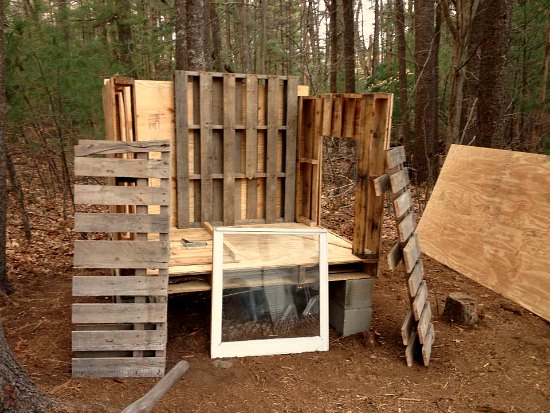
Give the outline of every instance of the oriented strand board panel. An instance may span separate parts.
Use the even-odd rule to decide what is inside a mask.
[[[435,187],[417,230],[420,236],[422,251],[433,258],[506,297],[550,321],[550,156],[466,146],[452,145]]]

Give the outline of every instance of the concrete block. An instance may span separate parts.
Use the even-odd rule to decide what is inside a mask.
[[[375,278],[365,278],[367,279],[335,281],[329,283],[329,296],[330,300],[338,304],[346,310],[351,309],[367,308],[372,306],[372,292]]]
[[[353,309],[345,309],[337,303],[331,300],[329,303],[329,324],[344,336],[350,335],[366,331],[370,329],[372,317],[372,307]]]

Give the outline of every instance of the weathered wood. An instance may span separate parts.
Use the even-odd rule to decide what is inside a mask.
[[[151,411],[156,403],[160,400],[165,393],[172,388],[182,375],[186,373],[189,368],[189,365],[187,361],[181,361],[177,364],[145,395],[125,408],[121,413],[147,413]]]
[[[74,198],[76,204],[117,205],[169,205],[170,192],[162,188],[154,187],[137,187],[115,186],[93,185],[74,185]]]
[[[201,128],[200,139],[200,160],[201,180],[200,182],[201,222],[212,220],[213,190],[213,182],[209,175],[212,173],[213,149],[212,122],[212,91],[213,87],[212,80],[212,74],[201,72],[200,77],[200,124]]]
[[[106,304],[94,303],[77,303],[72,305],[72,323],[76,324],[93,323],[103,324],[108,323],[153,323],[166,322],[167,318],[167,304],[163,303],[110,303]]]
[[[390,270],[394,271],[402,260],[403,256],[402,249],[399,244],[400,243],[396,243],[390,250],[388,253],[387,258],[388,265],[390,269]]]
[[[116,351],[139,350],[164,350],[166,343],[166,331],[148,330],[127,330],[123,331],[72,331],[72,351]]]
[[[422,348],[422,354],[424,366],[428,366],[430,361],[432,346],[435,340],[435,330],[433,324],[431,323],[426,334],[424,338],[424,342]]]
[[[405,150],[404,146],[400,146],[391,149],[386,152],[386,160],[387,168],[390,169],[394,168],[406,162]]]
[[[133,296],[150,296],[167,295],[167,281],[166,277],[156,276],[73,276],[72,296],[120,296],[124,295]]]
[[[450,322],[453,322],[465,325],[474,325],[479,321],[475,299],[464,293],[460,292],[452,292],[447,296],[443,313],[443,317]]]
[[[401,333],[403,344],[403,345],[407,346],[412,333],[414,328],[414,321],[415,321],[411,312],[412,311],[408,311],[404,321],[401,328]]]
[[[418,237],[419,236],[415,233],[409,240],[403,249],[403,255],[405,267],[407,273],[411,273],[416,263],[420,257],[421,252]]]
[[[399,238],[402,243],[406,242],[413,233],[416,227],[416,224],[413,213],[409,213],[398,225]]]
[[[268,78],[267,93],[267,130],[266,153],[266,172],[267,174],[265,192],[265,201],[264,206],[266,223],[273,223],[277,217],[277,179],[276,175],[277,171],[278,134],[279,108],[279,76],[271,76]]]
[[[169,162],[165,162],[155,159],[150,160],[128,159],[101,159],[95,158],[75,157],[75,175],[80,176],[107,177],[121,177],[144,178],[170,178]]]
[[[166,152],[170,151],[170,144],[168,140],[123,142],[119,141],[112,141],[84,140],[80,140],[78,145],[74,147],[75,158],[76,157],[95,155],[121,154],[126,153],[153,152]]]
[[[285,163],[284,198],[284,218],[285,222],[293,222],[295,215],[296,179],[296,166],[297,124],[297,100],[298,78],[290,75],[287,82],[286,97],[286,126]]]
[[[397,193],[408,185],[409,181],[408,168],[403,168],[396,173],[390,175],[390,180],[391,188],[393,193]]]
[[[176,161],[177,223],[178,227],[183,228],[187,227],[190,219],[189,205],[190,201],[189,194],[189,176],[190,172],[189,161],[189,134],[188,111],[188,81],[186,72],[182,71],[176,71],[174,81],[175,109],[177,116],[175,116],[176,134],[175,150],[176,152]]]
[[[417,231],[421,235],[423,252],[464,275],[550,321],[550,279],[549,275],[550,239],[549,223],[550,211],[550,164],[548,155],[528,153],[468,146],[452,145],[431,197],[421,220]]]
[[[408,367],[412,367],[414,362],[414,355],[416,343],[416,332],[414,331],[413,330],[408,340],[408,343],[405,351],[406,361]]]
[[[246,133],[245,152],[247,185],[246,190],[246,219],[255,219],[258,217],[257,212],[257,187],[256,174],[258,171],[258,133],[257,129],[258,121],[258,80],[257,76],[252,75],[246,78]]]
[[[424,279],[421,283],[412,303],[412,309],[415,320],[419,320],[428,296],[428,292],[426,282]]]
[[[427,334],[431,321],[432,315],[430,303],[429,301],[426,301],[418,322],[417,329],[419,340],[422,345],[425,341],[425,338]]]
[[[223,169],[224,173],[223,186],[223,219],[224,225],[235,225],[235,220],[236,209],[235,202],[235,164],[234,155],[236,143],[235,138],[235,91],[236,83],[234,74],[224,74],[223,93],[223,121],[224,125],[223,140]],[[239,204],[236,208],[240,208]]]
[[[93,240],[76,240],[74,247],[74,258],[73,265],[77,268],[142,268],[147,269],[164,268],[168,268],[168,262],[165,260],[169,250],[169,243],[157,241],[115,241]]]
[[[75,213],[75,223],[74,230],[77,232],[146,232],[150,233],[163,232],[168,232],[169,226],[169,217],[166,215],[154,214],[140,215],[124,213]]]
[[[408,292],[410,297],[414,297],[422,280],[423,280],[424,274],[423,261],[419,259],[414,267],[414,268],[407,281]]]
[[[393,204],[395,212],[396,218],[400,219],[411,209],[412,205],[411,195],[409,190],[406,190],[393,201]]]
[[[144,357],[140,358],[72,358],[72,373],[73,377],[159,377],[163,375],[165,366],[165,359],[162,357]]]

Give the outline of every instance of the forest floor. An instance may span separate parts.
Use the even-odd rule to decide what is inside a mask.
[[[427,257],[423,257],[434,318],[436,336],[429,368],[417,364],[410,368],[406,366],[400,330],[408,305],[403,270],[389,271],[385,260],[381,260],[381,271],[374,288],[372,331],[376,339],[374,345],[361,334],[343,338],[331,329],[330,351],[292,355],[232,359],[222,367],[213,364],[209,356],[210,294],[199,293],[169,298],[168,369],[183,358],[190,363],[190,371],[163,397],[154,412],[492,412],[550,412],[550,326],[545,321],[502,297]],[[71,377],[71,303],[72,251],[74,238],[72,218],[62,219],[61,204],[54,196],[46,195],[28,175],[23,175],[34,236],[30,244],[25,241],[16,207],[10,199],[8,242],[9,271],[17,292],[0,302],[0,309],[8,341],[20,362],[44,391],[57,397],[78,412],[117,412],[144,394],[156,383],[158,379],[84,379]],[[474,297],[484,316],[479,325],[467,328],[445,322],[441,317],[447,293],[461,291]],[[340,208],[328,215],[325,224],[348,236],[352,225],[348,210]],[[383,239],[383,257],[395,241],[394,222],[386,215]]]

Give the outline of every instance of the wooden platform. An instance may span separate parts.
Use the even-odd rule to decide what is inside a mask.
[[[207,226],[203,228],[172,229],[170,236],[170,256],[169,273],[171,280],[169,287],[169,294],[210,290],[210,278],[212,271],[212,235]],[[377,260],[363,260],[352,254],[352,243],[330,232],[328,238],[329,246],[329,280],[335,280],[368,278],[370,276],[360,271],[364,263],[376,264]],[[258,260],[258,267],[275,266],[288,266],[302,264],[307,265],[308,257],[307,258],[308,240],[296,237],[285,237],[281,244],[271,248],[281,252],[275,257],[271,258],[271,261],[264,256]],[[235,269],[243,269],[238,259],[238,254],[245,254],[249,257],[250,252],[245,245],[232,245],[229,253],[233,254],[234,263],[229,266]],[[299,223],[276,223],[278,224],[244,225],[240,227],[269,228],[310,228],[309,226]],[[187,247],[182,244],[182,239],[192,242],[207,242],[204,246]],[[246,266],[250,268],[250,259]]]

